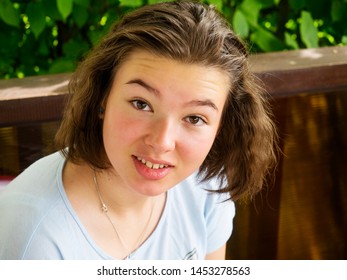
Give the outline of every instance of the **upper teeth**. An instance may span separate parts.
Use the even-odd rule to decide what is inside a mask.
[[[147,161],[144,159],[140,157],[138,157],[136,158],[149,168],[154,169],[165,168],[169,166],[165,164],[154,164],[149,161]]]

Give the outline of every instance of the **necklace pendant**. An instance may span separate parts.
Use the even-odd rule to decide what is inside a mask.
[[[108,210],[107,206],[103,203],[101,209],[102,207],[102,211],[106,213],[108,212]]]
[[[143,240],[151,221],[155,206],[155,201],[153,202],[152,200],[152,203],[150,213],[147,221],[141,233],[138,237],[136,243],[135,249],[134,251],[130,251],[121,237],[118,232],[116,226],[113,222],[109,214],[108,213],[108,208],[106,204],[105,204],[100,192],[96,176],[96,173],[94,169],[94,172],[93,179],[95,186],[98,195],[101,206],[101,209],[106,216],[109,221],[120,244],[124,249],[125,252],[131,252],[122,259],[124,260],[128,260],[135,259],[135,256],[139,247],[139,246]]]

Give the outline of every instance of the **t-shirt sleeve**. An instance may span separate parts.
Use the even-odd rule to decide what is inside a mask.
[[[49,236],[47,236],[44,234],[36,233],[32,238],[28,244],[24,253],[22,257],[22,259],[31,260],[60,260],[64,259],[60,252],[59,246],[53,241],[55,240],[51,240]]]
[[[232,233],[233,227],[233,219],[235,215],[235,207],[234,202],[228,199],[228,195],[224,194],[210,193],[208,196],[206,203],[205,214],[207,230],[207,254],[211,253],[223,246],[229,239]]]
[[[55,244],[42,230],[45,218],[56,203],[60,199],[58,191],[55,185],[56,175],[55,169],[61,162],[57,154],[43,158],[34,163],[8,184],[5,188],[0,191],[0,259],[12,260],[33,259],[61,259],[60,253]]]
[[[25,204],[29,203],[28,198],[24,200],[23,196],[12,197],[18,201],[16,203],[11,201],[11,197],[5,197],[8,198],[4,201],[0,199],[0,219],[1,223],[0,232],[0,259],[9,260],[40,259],[38,260],[49,259],[61,259],[60,252],[46,235],[41,233],[40,218],[37,218],[37,212],[35,208]]]

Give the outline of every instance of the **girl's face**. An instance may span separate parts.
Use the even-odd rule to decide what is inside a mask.
[[[195,64],[186,64],[155,55],[145,51],[137,50],[130,55],[121,65],[117,72],[105,107],[103,129],[103,135],[105,150],[117,179],[118,185],[142,195],[151,196],[158,195],[165,192],[193,173],[202,164],[212,145],[219,127],[222,113],[229,89],[229,80],[226,73],[211,67],[206,67]]]

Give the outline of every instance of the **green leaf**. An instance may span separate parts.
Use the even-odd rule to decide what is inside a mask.
[[[63,45],[63,51],[65,58],[70,58],[75,61],[77,59],[78,59],[84,54],[89,51],[90,48],[88,44],[80,38],[78,36],[70,40]]]
[[[30,27],[36,38],[38,38],[38,37],[44,29],[46,24],[45,17],[44,7],[43,7],[42,3],[38,2],[31,2],[33,3],[29,3],[27,8],[26,13],[28,17],[30,25]]]
[[[306,1],[300,0],[289,0],[290,7],[294,10],[298,11],[304,8],[306,3]]]
[[[258,19],[261,8],[262,8],[261,3],[260,3],[256,0],[246,0],[241,3],[240,8],[243,13],[247,19],[247,20],[253,27],[257,27],[258,25]]]
[[[143,1],[144,0],[120,0],[120,6],[125,6],[134,8],[142,6],[144,4]]]
[[[335,22],[339,21],[343,18],[345,10],[346,5],[339,0],[334,0],[332,1],[331,12],[331,16],[333,21]]]
[[[7,24],[15,27],[19,27],[20,20],[20,16],[19,11],[15,9],[13,5],[10,1],[11,0],[0,0],[0,18]]]
[[[154,4],[162,2],[168,2],[173,0],[148,0],[148,4]]]
[[[281,0],[258,0],[257,3],[258,1],[261,5],[262,9],[271,7],[275,5],[278,5],[280,1]]]
[[[87,8],[89,6],[90,2],[90,0],[73,0],[73,2],[83,7]]]
[[[57,6],[58,9],[64,20],[71,14],[73,6],[73,0],[56,0]]]
[[[77,26],[81,28],[81,27],[85,25],[88,19],[88,13],[86,8],[82,6],[78,5],[75,5],[73,9],[72,15],[75,22],[76,22]]]
[[[268,52],[275,51],[279,51],[285,49],[285,44],[276,37],[273,34],[266,30],[260,27],[258,27],[251,35],[251,40],[259,46],[263,51]]]
[[[105,34],[108,31],[106,30],[95,30],[91,31],[91,29],[88,33],[88,37],[93,46],[97,44]]]
[[[12,29],[12,31],[6,32],[0,32],[0,40],[1,44],[0,51],[0,61],[6,59],[6,57],[11,57],[16,58],[17,56],[17,52],[19,47],[19,43],[23,40],[23,37],[21,33],[16,29]]]
[[[301,39],[306,46],[306,47],[311,48],[317,48],[318,46],[318,31],[316,27],[314,26],[314,22],[312,17],[310,13],[306,11],[302,11],[301,14],[301,18],[300,31]]]
[[[38,54],[41,54],[39,55],[45,56],[49,55],[49,48],[47,44],[47,41],[45,40],[40,40],[40,45],[38,49]]]
[[[44,7],[45,13],[47,16],[54,20],[61,20],[63,19],[59,11],[58,12],[57,3],[56,1],[48,0],[42,0],[42,3]]]
[[[285,41],[286,45],[290,47],[292,49],[299,49],[299,46],[297,40],[292,36],[294,35],[292,35],[287,32],[285,32]]]
[[[208,1],[210,5],[211,3],[218,11],[222,11],[223,5],[223,0],[210,0]]]
[[[61,58],[54,61],[50,67],[49,72],[51,74],[63,73],[67,72],[71,72],[75,70],[76,65],[74,61],[70,59],[65,58]]]
[[[347,45],[347,35],[345,35],[342,37],[342,41],[341,39],[342,44]]]
[[[246,38],[249,34],[249,26],[246,18],[242,12],[238,9],[237,9],[234,14],[232,23],[235,33],[242,37],[242,38]]]

